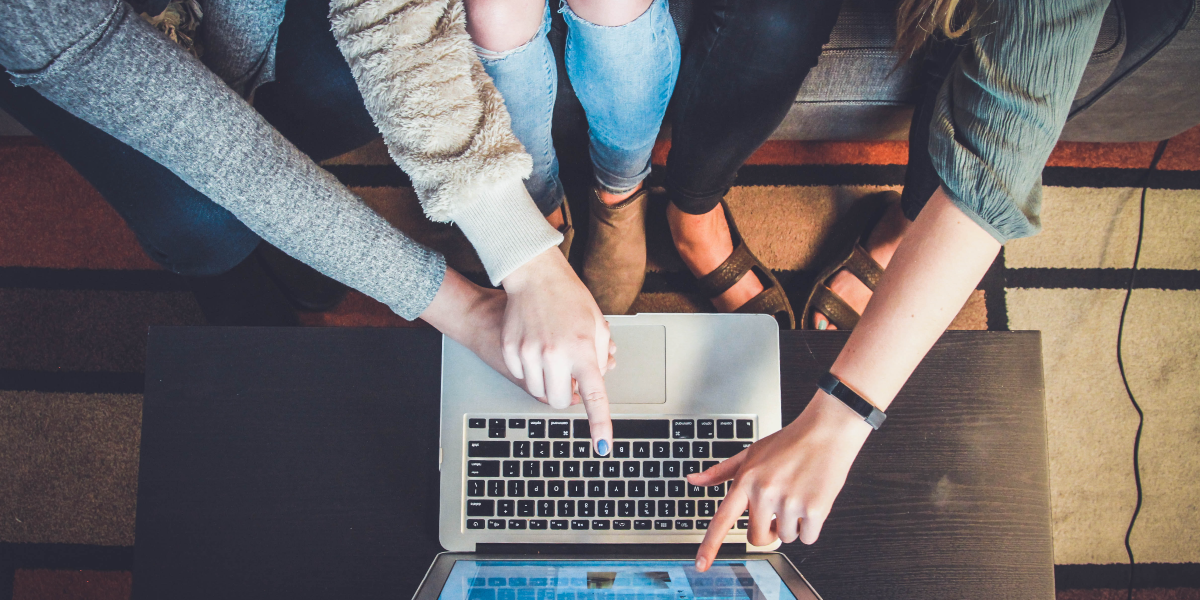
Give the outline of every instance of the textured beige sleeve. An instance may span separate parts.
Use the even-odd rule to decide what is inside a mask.
[[[427,215],[435,221],[457,223],[474,246],[491,279],[496,284],[530,258],[558,244],[562,236],[545,221],[520,182],[530,175],[532,161],[512,132],[503,100],[479,61],[465,27],[465,13],[461,0],[332,0],[330,16],[332,30],[364,98],[366,106],[383,135],[392,159],[408,174]]]

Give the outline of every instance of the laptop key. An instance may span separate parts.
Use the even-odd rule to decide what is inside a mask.
[[[526,429],[526,423],[525,419],[515,418],[509,418],[508,421],[508,429]]]
[[[606,486],[604,481],[589,481],[587,484],[587,494],[589,497],[598,498],[605,496],[605,490]]]
[[[555,505],[555,501],[551,500],[539,500],[537,503],[537,517],[554,517],[555,515],[554,509]]]
[[[521,500],[517,502],[517,515],[520,517],[530,517],[535,516],[535,501],[531,500]]]
[[[708,486],[708,497],[724,497],[725,493],[725,488],[724,483]]]
[[[543,458],[541,459],[549,458],[550,450],[550,443],[545,441],[537,441],[533,443],[533,458]]]
[[[472,460],[468,462],[468,477],[500,477],[500,461],[494,460]]]
[[[642,463],[643,475],[644,477],[649,478],[660,477],[661,463],[658,461],[645,461]]]
[[[711,520],[696,520],[695,523],[696,529],[700,530],[704,530],[708,529],[709,524]]]
[[[630,442],[625,441],[613,442],[613,458],[630,458]]]
[[[503,519],[489,519],[487,523],[489,529],[506,529],[506,524]]]
[[[608,481],[607,484],[608,492],[607,496],[613,498],[620,498],[625,496],[625,482],[621,480],[616,480],[612,481]]]
[[[650,442],[633,442],[633,457],[639,459],[650,458]]]
[[[497,516],[504,517],[508,517],[515,516],[515,501],[511,500],[502,500],[497,502]]]
[[[591,478],[600,477],[600,461],[583,461],[583,476]]]
[[[595,500],[579,500],[577,503],[577,513],[579,517],[585,517],[590,518],[595,516]]]
[[[639,480],[629,481],[628,490],[628,495],[631,497],[644,497],[646,490],[646,482]]]
[[[509,480],[507,494],[508,497],[525,497],[525,481],[517,479],[519,480]]]
[[[689,458],[690,443],[685,441],[686,442],[672,442],[672,457],[677,458]]]
[[[739,419],[736,423],[736,434],[738,438],[753,438],[753,420]]]
[[[476,530],[485,528],[485,521],[482,519],[467,519],[466,524],[467,529],[472,529]]]
[[[663,461],[662,466],[662,477],[674,478],[680,476],[680,461]]]
[[[624,461],[622,464],[622,468],[623,476],[627,478],[636,478],[640,476],[640,468],[641,463],[638,461]]]
[[[510,519],[508,522],[508,528],[516,530],[525,530],[527,527],[527,522],[522,519]]]
[[[637,513],[639,517],[655,517],[655,501],[651,500],[641,500],[637,502]]]
[[[675,517],[675,500],[661,500],[657,502],[658,516],[663,517]]]
[[[689,483],[687,490],[687,495],[690,497],[697,497],[701,498],[705,496],[705,487],[701,486],[693,485]]]
[[[550,520],[550,529],[555,530],[565,530],[569,528],[569,521],[565,520]]]
[[[692,530],[693,526],[692,521],[688,520],[676,520],[674,524],[676,530]]]
[[[504,461],[503,463],[504,477],[518,477],[520,469],[520,461]]]
[[[666,492],[665,480],[651,480],[647,482],[647,495],[650,497],[664,497]]]
[[[573,437],[577,439],[591,440],[590,425],[588,419],[575,419],[572,421],[573,429]]]
[[[468,427],[474,429],[482,429],[486,427],[486,419],[480,418],[469,418],[468,421]]]
[[[504,480],[488,480],[488,497],[504,497]]]
[[[556,508],[558,517],[575,517],[575,501],[571,500],[558,500]]]
[[[702,461],[702,471],[706,471],[711,468],[719,464],[721,461]]]
[[[513,456],[517,458],[530,458],[531,444],[529,441],[515,441],[513,444]]]
[[[609,521],[603,520],[594,520],[590,523],[593,530],[610,530],[610,525]]]
[[[527,482],[527,494],[531,497],[544,497],[546,493],[546,485],[544,480],[531,480]]]
[[[604,461],[602,465],[602,473],[605,478],[613,478],[620,477],[621,473],[621,465],[619,461]]]
[[[712,439],[714,436],[714,420],[710,419],[701,419],[697,421],[697,433],[696,437],[700,439]]]
[[[653,458],[670,458],[670,449],[671,443],[664,441],[652,443],[653,453]]]
[[[468,458],[508,458],[510,455],[510,447],[511,443],[508,441],[468,441]]]
[[[736,525],[737,529],[748,529],[748,520],[746,519],[741,519],[739,520],[738,520]]]
[[[571,497],[583,497],[586,495],[585,482],[581,480],[572,480],[567,482],[568,491],[567,495]]]
[[[751,445],[751,441],[725,442],[718,441],[711,443],[711,453],[712,457],[721,459],[733,457],[747,448]]]
[[[545,520],[530,520],[529,523],[529,529],[534,530],[543,530],[547,529],[548,522]]]
[[[551,480],[547,482],[547,496],[552,497],[562,497],[566,494],[565,482],[561,480]]]
[[[472,517],[489,517],[494,516],[494,500],[467,500],[467,516]]]
[[[544,471],[543,475],[548,478],[556,478],[561,476],[560,465],[560,461],[543,461],[542,466]]]
[[[488,420],[488,438],[504,438],[506,434],[506,425],[504,419],[497,419],[493,418]]]
[[[668,492],[668,496],[673,497],[685,497],[685,492],[686,482],[682,480],[672,480],[667,482]]]
[[[553,443],[553,458],[570,458],[570,442],[557,441]]]
[[[580,461],[563,461],[563,476],[569,478],[576,478],[580,477]]]
[[[695,430],[694,427],[694,421],[689,419],[678,419],[672,421],[672,437],[675,439],[693,439]]]
[[[522,477],[529,478],[535,478],[540,477],[540,463],[537,461],[522,461]]]
[[[615,520],[611,523],[614,530],[629,530],[632,523],[628,520]]]
[[[701,472],[700,461],[682,461],[682,475],[686,477],[688,475]]]
[[[619,439],[666,439],[670,437],[670,422],[666,419],[612,419],[614,438]]]
[[[571,530],[585,530],[589,529],[589,521],[585,520],[571,520]]]
[[[550,419],[548,423],[548,437],[553,438],[570,438],[571,421],[564,419]]]
[[[634,520],[634,530],[650,530],[653,526],[653,522],[650,520]]]
[[[609,518],[617,516],[616,513],[616,501],[612,500],[602,500],[597,502],[597,509],[598,507],[597,515],[601,517]]]
[[[712,500],[702,500],[697,502],[699,516],[704,517],[710,517],[714,516],[716,508],[716,503]]]
[[[672,521],[668,520],[654,520],[654,528],[657,530],[668,530],[672,529]]]
[[[710,442],[697,441],[692,443],[692,456],[695,458],[710,458]]]
[[[572,443],[572,457],[577,458],[590,458],[590,442],[586,441],[576,441]]]
[[[632,500],[621,500],[617,502],[618,516],[623,517],[631,517],[635,516],[636,508],[636,502]]]
[[[480,497],[485,496],[485,484],[483,480],[468,480],[467,485],[467,497]]]
[[[677,502],[678,508],[678,513],[680,517],[694,517],[695,513],[696,501],[692,500],[680,500]]]

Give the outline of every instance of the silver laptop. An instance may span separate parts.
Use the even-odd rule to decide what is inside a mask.
[[[606,376],[614,429],[613,451],[606,457],[594,456],[586,413],[580,405],[559,412],[534,400],[462,346],[444,337],[442,362],[440,542],[448,551],[474,551],[477,544],[645,544],[699,544],[726,490],[726,484],[704,487],[690,485],[684,476],[705,469],[781,428],[778,326],[771,316],[734,314],[643,314],[608,317],[613,340],[618,344],[617,367]],[[746,544],[747,520],[743,517],[725,539],[727,543]]]

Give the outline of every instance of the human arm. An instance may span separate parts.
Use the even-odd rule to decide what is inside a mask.
[[[870,402],[885,410],[925,354],[955,316],[1006,240],[1034,234],[1040,226],[1040,172],[1061,130],[1095,38],[1106,2],[991,2],[994,13],[982,20],[990,25],[974,35],[939,94],[931,130],[930,154],[944,185],[935,192],[901,242],[862,317],[831,371]],[[750,512],[749,540],[755,544],[769,543],[777,535],[785,541],[814,542],[870,429],[859,417],[831,396],[819,391],[795,422],[711,471],[692,478],[699,485],[734,478],[734,486],[710,527],[697,559],[708,565],[728,528],[748,505]]]
[[[506,364],[532,396],[546,398],[553,406],[567,406],[572,396],[572,379],[578,381],[593,425],[593,442],[612,439],[602,375],[608,361],[609,330],[592,298],[556,247],[562,238],[539,213],[522,182],[530,173],[532,161],[511,131],[509,117],[499,93],[481,66],[467,31],[462,0],[415,0],[386,4],[358,0],[334,0],[330,13],[333,33],[394,160],[409,175],[427,216],[436,221],[456,223],[473,245],[493,284],[502,285],[507,295],[503,340]]]

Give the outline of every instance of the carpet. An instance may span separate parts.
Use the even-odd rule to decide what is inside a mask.
[[[201,313],[182,281],[147,259],[122,221],[78,174],[35,139],[0,137],[0,466],[0,599],[128,599],[131,582],[143,365],[147,325],[202,325]],[[952,325],[955,329],[1042,330],[1058,596],[1059,600],[1123,599],[1129,575],[1122,539],[1135,501],[1131,457],[1136,420],[1117,371],[1114,348],[1120,308],[1136,242],[1138,197],[1155,145],[1062,143],[1045,169],[1044,233],[1008,245]],[[1132,388],[1147,412],[1141,454],[1145,503],[1131,542],[1139,562],[1134,579],[1138,599],[1200,599],[1200,244],[1200,127],[1173,138],[1150,184],[1141,264],[1126,326],[1125,355]],[[817,268],[812,257],[840,213],[862,193],[900,188],[907,154],[905,142],[767,143],[743,168],[728,200],[747,241],[790,291],[804,288]],[[323,164],[388,220],[447,255],[449,263],[479,282],[485,279],[478,260],[457,229],[425,220],[406,179],[378,141]],[[672,249],[661,210],[652,210],[648,225],[650,267],[634,311],[711,311]],[[352,293],[332,311],[302,315],[306,326],[414,326],[362,294]],[[565,153],[561,158],[570,196],[581,198],[583,158]],[[668,145],[657,147],[654,161],[661,167]]]

